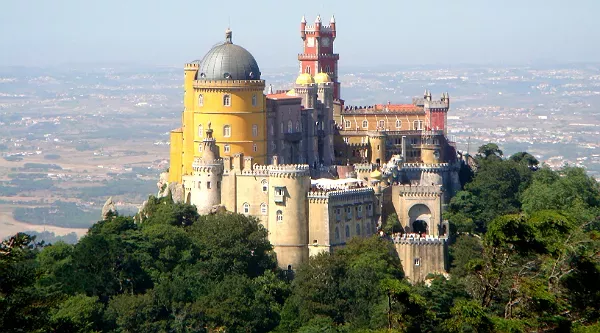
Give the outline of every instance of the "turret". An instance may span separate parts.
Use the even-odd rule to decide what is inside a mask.
[[[332,33],[332,38],[335,39],[336,35],[336,23],[334,15],[332,15],[330,22],[330,26]]]
[[[315,37],[321,37],[321,34],[320,34],[322,23],[320,15],[319,14],[316,18],[315,23]]]
[[[304,15],[303,14],[300,24],[300,31],[302,40],[305,40],[306,36],[306,23],[307,23]]]

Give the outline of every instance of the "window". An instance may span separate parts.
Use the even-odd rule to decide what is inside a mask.
[[[362,212],[363,211],[362,207],[363,209],[362,205],[358,205],[360,206],[357,206],[357,218],[362,218]]]
[[[361,229],[360,231],[361,227],[360,229],[360,224],[356,224],[356,235],[360,235]]]
[[[369,216],[372,215],[373,210],[373,206],[372,204],[368,204],[367,207],[367,212]]]
[[[225,153],[229,153],[230,151],[230,146],[229,144],[225,144],[224,147],[224,151]]]
[[[217,181],[217,189],[220,189],[221,187],[221,182],[219,181]]]
[[[336,220],[337,222],[341,221],[341,209],[339,208],[338,207],[335,211],[336,216]]]
[[[326,65],[325,68],[325,72],[329,73],[330,71],[331,73],[331,69],[329,65]]]
[[[203,106],[203,95],[201,94],[199,94],[198,99],[198,106]]]
[[[249,214],[250,210],[250,205],[248,203],[244,203],[243,206],[243,213],[245,214]]]
[[[252,106],[257,106],[257,97],[255,93],[252,97]]]
[[[415,258],[414,261],[414,265],[416,266],[420,266],[421,260],[420,262],[420,258]]]
[[[276,213],[276,220],[278,223],[282,223],[283,221],[283,214],[281,210],[278,210]]]
[[[253,144],[253,152],[257,152],[257,144]]]
[[[335,240],[339,240],[340,238],[339,228],[337,226],[335,229]]]
[[[378,127],[381,128],[385,128],[385,121],[383,120],[379,120],[378,124],[379,123]]]
[[[269,131],[270,135],[274,135],[274,125],[271,123],[269,127]]]
[[[198,135],[201,139],[202,138],[204,133],[203,132],[203,126],[201,123],[198,127]]]
[[[261,182],[262,191],[265,193],[269,192],[268,191],[268,181],[265,179],[264,178]]]
[[[296,121],[296,132],[301,132],[301,128],[300,123],[299,121]]]
[[[223,105],[226,106],[231,106],[231,96],[229,94],[225,94],[223,97]]]
[[[288,120],[287,131],[288,133],[292,133],[293,131],[293,124],[292,120]]]
[[[346,120],[345,123],[345,128],[350,128],[351,126],[351,122],[348,120]]]
[[[207,182],[207,189],[211,189],[211,182]]]
[[[343,140],[347,145],[349,142],[349,138],[348,137],[344,137]]]
[[[281,122],[280,125],[280,133],[283,134],[284,134],[284,122]]]
[[[203,144],[201,144],[203,143],[199,144],[198,149],[199,147],[199,152],[202,152],[203,150]]]
[[[201,189],[201,183],[199,180],[198,185],[198,189]]]
[[[364,128],[368,128],[368,122],[367,120],[363,120],[362,123],[362,127]]]
[[[423,125],[423,121],[419,120],[417,120],[413,122],[413,129],[416,130],[422,130]]]
[[[257,137],[258,135],[258,126],[259,125],[256,124],[252,125],[252,135],[253,137]]]
[[[223,136],[226,137],[231,137],[231,126],[229,125],[225,125],[223,128]]]
[[[350,236],[350,229],[348,225],[346,225],[345,228],[345,232],[346,238],[349,238]]]
[[[262,215],[267,215],[267,204],[265,203],[261,203],[260,208],[260,209]]]
[[[311,69],[308,65],[306,68],[306,73],[310,74],[311,73]]]
[[[396,120],[396,128],[401,128],[402,126],[402,121],[400,120]]]

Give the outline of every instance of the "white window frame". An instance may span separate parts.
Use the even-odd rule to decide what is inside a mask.
[[[362,123],[362,127],[364,128],[368,128],[368,122],[367,120],[363,120]]]
[[[203,106],[203,94],[199,94],[198,97],[198,106]]]
[[[222,147],[224,147],[224,152],[226,153],[230,153],[230,145],[228,144],[226,144]]]
[[[223,130],[223,136],[229,138],[227,137],[231,137],[231,125],[224,125]]]
[[[276,213],[276,219],[277,223],[282,223],[283,221],[283,212],[280,210],[279,209]]]
[[[249,214],[250,210],[250,205],[248,203],[244,203],[243,206],[243,213],[247,215]]]
[[[261,214],[263,215],[267,215],[268,211],[268,207],[266,203],[261,203],[260,208]]]
[[[227,107],[230,107],[231,105],[231,95],[229,94],[224,94],[223,97],[223,105]]]
[[[349,120],[345,120],[345,128],[350,128],[351,126],[351,122]]]
[[[396,128],[401,128],[402,126],[402,120],[396,120]]]
[[[268,181],[265,179],[264,178],[261,182],[262,192],[267,193],[268,193]]]
[[[203,138],[204,133],[203,129],[203,125],[201,124],[199,125],[198,126],[198,137]]]

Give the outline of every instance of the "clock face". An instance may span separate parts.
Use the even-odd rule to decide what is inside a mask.
[[[330,41],[329,38],[325,37],[322,40],[322,46],[327,47],[330,45]]]

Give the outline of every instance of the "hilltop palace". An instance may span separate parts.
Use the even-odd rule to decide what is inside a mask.
[[[447,264],[447,225],[442,219],[443,208],[459,188],[458,171],[461,163],[453,144],[446,137],[446,126],[450,100],[447,92],[435,101],[429,91],[409,104],[383,104],[368,106],[347,106],[341,98],[338,77],[338,54],[334,53],[336,23],[334,18],[325,26],[318,17],[312,26],[303,18],[299,29],[304,49],[298,56],[300,72],[291,91],[276,91],[266,87],[256,60],[246,49],[233,43],[231,30],[226,31],[225,40],[212,48],[202,59],[188,63],[184,68],[184,105],[181,128],[171,131],[170,166],[168,175],[161,175],[161,188],[180,193],[181,200],[196,206],[201,215],[219,208],[256,217],[266,228],[280,267],[292,270],[313,255],[343,247],[350,238],[376,235],[389,214],[396,213],[405,232],[391,236],[408,278],[413,281],[423,280],[428,273],[445,273]]]

